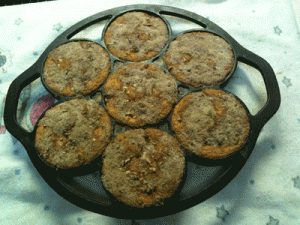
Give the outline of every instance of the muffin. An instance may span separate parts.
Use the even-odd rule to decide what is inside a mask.
[[[138,129],[130,130],[120,134],[108,145],[103,154],[102,181],[105,188],[118,200],[132,207],[143,208],[143,207],[156,206],[163,204],[165,200],[171,197],[177,189],[182,179],[185,168],[185,158],[179,144],[174,137],[160,130],[149,128],[147,129]]]
[[[109,114],[118,122],[135,127],[143,126],[147,124],[156,124],[168,115],[177,100],[177,84],[174,78],[157,66],[151,64],[141,63],[131,63],[123,67],[112,74],[107,81],[104,87],[104,93],[106,104],[106,108]]]
[[[104,37],[105,43],[109,51],[115,56],[121,59],[129,61],[141,61],[149,59],[159,54],[167,42],[169,37],[168,32],[167,26],[163,20],[158,17],[142,12],[128,12],[116,18],[109,26],[106,32]]]
[[[103,108],[93,100],[79,99],[75,99],[73,100],[64,102],[57,105],[48,110],[38,124],[35,137],[35,146],[41,157],[48,164],[61,169],[67,169],[77,167],[91,163],[96,158],[101,155],[108,143],[109,143],[112,131],[112,127],[109,116]]]
[[[58,47],[49,53],[48,57],[45,62],[43,69],[43,76],[45,84],[54,92],[60,95],[70,97],[87,95],[88,94],[95,90],[104,83],[110,71],[111,66],[109,54],[99,45],[90,41],[72,41],[74,42],[69,42]]]
[[[221,159],[229,156],[238,151],[245,142],[248,136],[250,128],[249,119],[246,111],[242,104],[231,94],[219,90],[209,89],[202,90],[204,91],[191,93],[184,97],[175,107],[171,119],[171,127],[182,146],[189,152],[194,155],[209,159]]]
[[[226,79],[227,76],[233,69],[235,62],[233,51],[231,47],[223,38],[208,32],[192,32],[188,33],[184,33],[171,42],[169,47],[165,55],[165,62],[167,67],[171,74],[175,76],[177,80],[178,80],[184,84],[196,87],[205,86],[211,86],[219,83]]]

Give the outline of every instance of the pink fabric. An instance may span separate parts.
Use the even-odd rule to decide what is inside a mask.
[[[30,119],[32,124],[35,125],[38,119],[46,110],[52,106],[53,106],[54,102],[55,99],[50,95],[46,95],[38,100],[34,105],[31,111],[30,115]]]
[[[4,134],[6,131],[6,130],[5,126],[0,126],[0,134]]]

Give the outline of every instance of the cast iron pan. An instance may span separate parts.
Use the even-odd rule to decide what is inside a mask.
[[[9,132],[23,144],[33,164],[42,177],[54,191],[70,202],[84,209],[108,216],[126,219],[146,219],[160,217],[180,212],[204,201],[223,189],[238,173],[246,162],[253,150],[260,131],[267,122],[276,112],[280,105],[280,94],[278,84],[271,66],[265,60],[244,48],[223,30],[215,24],[203,17],[191,12],[176,8],[157,5],[130,5],[105,11],[84,19],[68,29],[55,39],[42,54],[36,63],[14,80],[9,88],[6,100],[4,116],[5,125]],[[213,161],[196,159],[191,156],[187,155],[186,173],[182,183],[175,195],[163,205],[141,209],[133,208],[117,202],[103,187],[101,181],[101,160],[86,169],[82,168],[68,172],[57,170],[45,163],[36,152],[34,141],[36,128],[31,133],[21,127],[16,118],[18,101],[21,91],[29,84],[40,77],[47,91],[51,94],[60,102],[70,99],[53,93],[43,82],[42,69],[48,53],[60,45],[72,41],[72,37],[84,29],[99,22],[108,20],[103,33],[96,42],[107,50],[103,38],[105,30],[116,17],[128,11],[142,11],[162,18],[167,24],[170,36],[168,43],[159,55],[143,62],[152,63],[158,58],[164,55],[169,43],[178,35],[172,28],[165,17],[165,15],[187,20],[204,27],[198,31],[212,33],[225,39],[233,48],[235,59],[235,65],[233,70],[223,82],[209,88],[222,89],[230,81],[230,77],[234,72],[238,62],[244,63],[258,70],[263,78],[267,94],[267,101],[263,108],[255,115],[251,115],[243,102],[250,121],[250,133],[244,146],[235,154],[225,159]],[[112,69],[115,62],[129,63],[110,54]],[[203,90],[200,88],[189,87],[178,82],[178,87],[184,87],[190,92]],[[172,133],[168,127],[170,116],[165,120],[167,132]],[[164,62],[160,67],[166,70]],[[103,85],[97,91],[102,93]],[[163,124],[159,124],[156,128],[160,129]],[[101,104],[105,107],[103,99]]]

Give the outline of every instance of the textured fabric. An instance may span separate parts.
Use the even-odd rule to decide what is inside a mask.
[[[208,225],[225,224],[235,225],[258,224],[279,225],[300,224],[300,153],[298,144],[300,127],[299,103],[300,95],[299,87],[300,63],[300,36],[291,2],[282,0],[249,1],[243,0],[209,0],[187,1],[183,0],[121,1],[70,1],[66,0],[10,6],[0,8],[0,155],[0,225],[19,224],[146,224],[204,224]],[[4,102],[7,91],[11,82],[34,63],[49,44],[62,32],[77,22],[95,13],[118,6],[137,3],[162,4],[189,10],[207,18],[224,29],[243,46],[268,61],[274,70],[281,90],[282,103],[278,112],[263,128],[253,152],[243,169],[222,191],[204,202],[180,213],[157,219],[131,221],[111,218],[84,210],[66,201],[52,190],[43,180],[33,166],[23,146],[6,130],[3,120]],[[243,100],[254,115],[266,102],[266,93],[263,81],[258,71],[240,62],[235,74],[225,89],[233,92]],[[46,91],[38,79],[25,88],[21,94],[18,110],[18,117],[23,127],[30,130],[43,111],[55,102]]]

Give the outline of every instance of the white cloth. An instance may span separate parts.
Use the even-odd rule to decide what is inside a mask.
[[[4,100],[10,83],[19,75],[34,63],[47,46],[60,34],[70,26],[91,15],[118,6],[129,4],[143,3],[168,5],[188,10],[208,18],[225,30],[243,46],[268,61],[276,73],[281,92],[282,102],[278,113],[266,124],[259,137],[253,153],[240,173],[220,192],[206,201],[180,213],[166,217],[149,220],[137,220],[134,224],[201,224],[212,225],[219,224],[242,225],[246,224],[293,225],[300,224],[300,153],[299,149],[300,119],[299,110],[300,86],[300,36],[291,2],[283,0],[248,1],[242,0],[198,0],[188,1],[182,0],[122,1],[70,1],[66,0],[0,7],[0,162],[0,225],[25,224],[131,224],[130,220],[115,219],[87,211],[71,204],[58,195],[46,184],[33,167],[23,146],[4,129],[3,117]],[[234,76],[226,89],[234,91],[246,104],[252,113],[257,112],[264,104],[266,98],[264,84],[258,72],[250,67],[240,63]],[[31,129],[33,124],[29,118],[33,119],[32,108],[41,97],[48,94],[37,80],[19,96],[24,106],[18,108],[23,127]],[[43,104],[52,101],[49,97]]]

